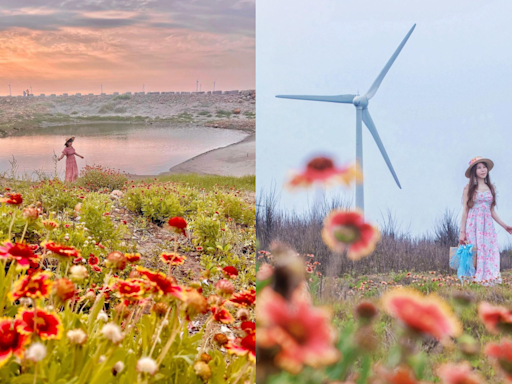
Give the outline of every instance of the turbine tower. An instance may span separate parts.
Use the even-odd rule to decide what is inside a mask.
[[[368,109],[369,100],[374,97],[379,87],[387,73],[409,38],[415,28],[416,24],[414,24],[394,53],[373,83],[365,95],[361,96],[352,94],[348,94],[333,96],[286,95],[277,95],[276,97],[280,98],[304,100],[339,103],[353,104],[356,109],[356,159],[362,172],[363,165],[362,121],[364,123],[372,135],[385,161],[399,188],[401,189],[400,183],[385,149]],[[364,211],[364,185],[359,183],[356,187],[356,206]]]

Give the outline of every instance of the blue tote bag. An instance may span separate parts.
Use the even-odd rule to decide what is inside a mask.
[[[451,250],[450,260],[449,262],[450,268],[457,270],[457,276],[463,284],[463,277],[470,278],[475,275],[475,268],[473,262],[473,244],[465,244]]]

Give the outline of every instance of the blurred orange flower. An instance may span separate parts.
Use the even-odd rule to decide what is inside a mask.
[[[347,257],[352,260],[358,260],[370,254],[374,251],[376,245],[380,239],[380,232],[376,227],[364,221],[363,213],[359,210],[349,211],[338,209],[331,212],[325,219],[322,234],[323,239],[327,246],[333,251],[337,253],[342,253],[348,250]]]
[[[489,332],[494,334],[498,334],[500,330],[507,330],[512,331],[512,311],[504,307],[500,306],[494,306],[486,302],[480,302],[478,306],[478,313],[481,320],[484,324],[486,328]]]
[[[256,331],[257,345],[263,348],[281,347],[275,359],[276,364],[290,372],[296,374],[300,372],[304,365],[316,367],[332,364],[339,359],[341,353],[334,347],[335,333],[330,321],[330,314],[318,307],[312,307],[310,303],[302,298],[299,292],[295,292],[289,302],[270,288],[266,287],[260,293],[256,310],[256,316],[258,327]]]
[[[483,384],[484,382],[481,376],[473,371],[472,366],[466,361],[457,364],[453,363],[448,363],[443,365],[438,368],[438,376],[440,377],[443,384]]]
[[[353,179],[356,178],[356,182],[361,182],[362,176],[357,166],[349,166],[341,168],[336,167],[332,159],[327,157],[320,156],[314,158],[307,163],[306,168],[303,172],[294,173],[289,181],[284,185],[287,189],[292,190],[303,187],[309,187],[315,183],[319,183],[325,186],[338,183],[341,183],[348,186]]]
[[[499,344],[493,343],[488,343],[485,349],[485,353],[488,357],[496,359],[498,365],[504,373],[509,381],[512,381],[512,344],[511,340],[507,339],[502,339]]]
[[[399,288],[385,293],[382,298],[382,305],[387,313],[398,320],[411,330],[424,334],[428,334],[441,341],[446,340],[450,337],[458,337],[462,332],[462,327],[460,322],[453,313],[449,305],[435,294],[425,296],[413,289]]]

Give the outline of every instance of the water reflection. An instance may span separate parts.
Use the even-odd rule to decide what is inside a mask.
[[[30,174],[36,170],[50,173],[54,172],[53,154],[61,155],[66,138],[76,136],[74,146],[77,152],[85,157],[85,159],[77,158],[79,169],[87,165],[98,164],[136,174],[156,174],[167,171],[172,167],[204,152],[240,141],[246,136],[245,132],[210,128],[186,127],[155,127],[142,124],[90,124],[46,128],[0,139],[0,173],[11,169],[9,162],[14,154],[18,167],[18,172]],[[61,176],[65,173],[65,159],[58,163],[58,171]]]

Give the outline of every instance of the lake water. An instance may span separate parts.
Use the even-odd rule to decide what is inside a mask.
[[[35,170],[54,174],[53,154],[61,155],[66,138],[75,136],[74,149],[86,159],[76,158],[79,170],[86,165],[100,165],[139,175],[154,175],[167,171],[174,166],[207,151],[234,143],[243,139],[247,134],[241,131],[210,128],[186,127],[155,127],[143,124],[111,124],[76,125],[57,127],[51,127],[28,132],[18,135],[0,139],[0,172],[10,171],[11,167],[10,161],[14,155],[18,166],[17,173],[32,175]],[[61,178],[65,173],[65,157],[56,165]]]

